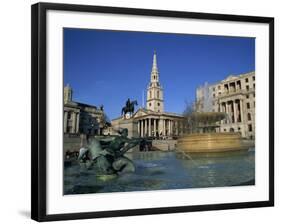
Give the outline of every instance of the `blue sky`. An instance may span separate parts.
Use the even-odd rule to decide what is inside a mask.
[[[70,83],[74,93],[72,100],[99,106],[103,103],[106,114],[112,119],[120,116],[121,110],[127,98],[136,99],[141,107],[142,101],[142,93],[146,88],[149,81],[152,64],[153,53],[156,49],[158,69],[160,73],[160,82],[164,89],[164,103],[165,111],[170,112],[182,113],[185,106],[185,101],[194,101],[196,87],[205,83],[213,83],[221,80],[232,74],[239,74],[255,70],[255,38],[250,38],[173,34],[97,30],[64,28],[64,84]]]

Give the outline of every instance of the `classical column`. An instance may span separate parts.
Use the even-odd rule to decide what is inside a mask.
[[[167,135],[166,134],[166,122],[164,118],[163,120],[163,136]]]
[[[144,120],[141,120],[142,127],[141,125],[142,132],[141,130],[142,134],[142,137],[144,137]]]
[[[171,120],[171,135],[174,135],[174,122],[175,121]]]
[[[154,126],[153,124],[154,132],[154,136],[156,136],[156,119],[154,119]]]
[[[233,100],[234,116],[234,123],[237,123],[238,119],[237,118],[237,112],[236,108],[237,108],[235,100]]]
[[[241,99],[240,99],[239,103],[240,101],[240,110],[241,122],[243,122],[244,121],[243,116],[244,115],[243,112],[243,103]]]
[[[68,113],[66,110],[64,113],[64,133],[68,132],[67,131],[67,121]]]
[[[226,123],[229,123],[229,108],[228,101],[224,104],[226,105],[225,109],[226,107],[227,121]]]
[[[175,130],[177,137],[179,134],[178,125],[178,121],[175,121]]]
[[[169,135],[172,135],[172,121],[171,120],[167,121],[169,122]]]
[[[149,118],[148,121],[148,132],[149,130],[148,135],[151,136],[151,118]]]
[[[147,131],[147,119],[144,119],[144,137],[146,137]]]
[[[233,123],[233,117],[232,114],[233,116],[232,105],[232,101],[229,101],[229,109],[230,119],[230,123]]]
[[[79,133],[79,128],[80,118],[80,114],[78,111],[76,119],[76,133]]]
[[[140,123],[140,122],[139,120],[137,126],[138,124],[138,135],[141,136]]]
[[[77,128],[75,128],[76,124],[76,114],[74,111],[72,114],[72,128],[71,133],[75,133],[75,129]]]

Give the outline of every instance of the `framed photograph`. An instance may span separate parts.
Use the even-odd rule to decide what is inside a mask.
[[[174,11],[44,3],[32,5],[32,210],[31,215],[34,220],[45,221],[154,214],[274,206],[274,19],[267,17],[216,14]]]

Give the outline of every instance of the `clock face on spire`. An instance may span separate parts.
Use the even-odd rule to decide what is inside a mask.
[[[164,108],[163,89],[161,85],[160,86],[159,77],[159,73],[157,65],[157,58],[156,51],[154,51],[153,58],[153,59],[150,82],[148,86],[147,93],[147,99],[146,108],[153,111],[158,112],[164,112]]]

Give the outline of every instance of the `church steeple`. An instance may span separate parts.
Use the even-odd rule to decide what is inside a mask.
[[[156,52],[154,49],[153,61],[151,75],[151,82],[159,82],[159,74],[157,64],[157,59]]]
[[[163,87],[160,85],[159,78],[159,73],[157,65],[157,60],[156,51],[154,51],[153,58],[153,62],[152,66],[150,82],[148,86],[147,93],[147,99],[146,108],[153,111],[158,112],[163,112],[164,110]]]

